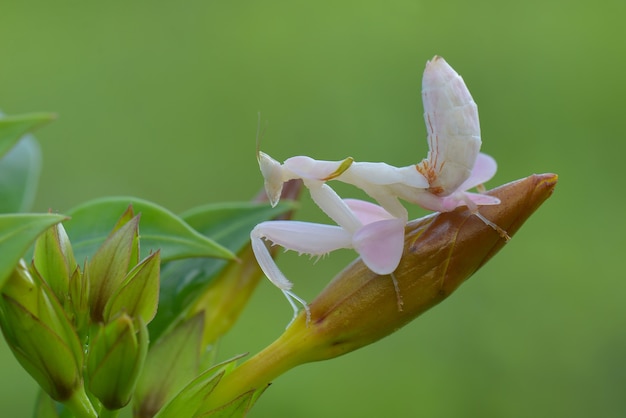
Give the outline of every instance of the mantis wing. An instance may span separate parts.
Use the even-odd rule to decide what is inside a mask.
[[[477,106],[463,80],[442,57],[435,56],[426,66],[423,77],[422,88],[422,94],[424,106],[424,114],[428,135],[429,150],[428,157],[418,165],[418,169],[429,180],[430,188],[439,195],[444,196],[454,192],[470,176],[481,146],[480,129]]]
[[[490,180],[495,174],[497,170],[497,162],[490,156],[483,153],[479,153],[469,178],[462,183],[458,190],[469,190]]]

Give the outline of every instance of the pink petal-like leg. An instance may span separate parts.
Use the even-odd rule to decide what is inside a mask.
[[[368,224],[356,232],[353,238],[353,244],[355,249],[360,255],[365,265],[371,270],[377,274],[382,275],[390,275],[395,289],[397,298],[398,310],[402,311],[403,303],[397,280],[393,274],[400,262],[403,253],[404,241],[405,221],[401,219],[394,218],[377,221]]]
[[[341,197],[328,185],[320,181],[304,180],[304,184],[309,189],[311,197],[324,213],[325,213],[337,224],[348,232],[353,233],[363,226],[353,211]]]
[[[353,244],[355,249],[360,255],[367,267],[378,275],[386,275],[392,273],[397,267],[399,263],[403,252],[404,242],[404,230],[405,224],[403,220],[395,218],[374,222],[364,226],[355,233],[353,239]]]
[[[344,199],[345,202],[365,226],[354,234],[353,241],[354,247],[360,255],[363,261],[370,269],[378,274],[384,275],[389,274],[396,293],[398,310],[402,311],[403,302],[397,280],[393,274],[399,263],[403,253],[405,222],[401,219],[395,218],[381,206],[366,201],[355,199]]]
[[[485,198],[493,198],[490,196],[478,194],[468,193],[466,191],[463,195],[463,200],[472,214],[479,218],[484,223],[494,229],[504,240],[508,242],[511,238],[506,231],[497,225],[486,218],[479,212],[478,205],[499,204],[500,200],[496,199],[488,203]]]
[[[340,248],[352,248],[352,235],[339,226],[328,225],[294,221],[266,221],[257,225],[251,232],[251,242],[253,251],[261,269],[271,282],[282,291],[295,312],[289,324],[294,320],[299,312],[294,300],[300,303],[305,308],[308,323],[310,319],[310,311],[306,302],[291,291],[293,285],[280,270],[273,259],[263,239],[266,239],[289,250],[294,250],[303,253],[321,256]]]

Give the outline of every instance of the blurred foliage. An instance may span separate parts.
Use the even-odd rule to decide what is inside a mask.
[[[586,2],[406,1],[335,3],[157,1],[85,3],[3,1],[0,23],[3,63],[0,74],[3,110],[10,115],[40,109],[58,112],[59,120],[38,133],[45,162],[34,210],[63,211],[89,199],[106,195],[135,195],[178,212],[208,202],[247,200],[263,184],[254,158],[257,111],[266,125],[262,149],[280,160],[298,154],[337,159],[350,155],[360,161],[384,161],[399,166],[419,161],[427,152],[419,92],[424,63],[435,54],[442,55],[465,79],[480,109],[484,149],[501,164],[492,186],[536,172],[557,172],[561,180],[555,196],[494,261],[445,304],[386,340],[344,358],[301,367],[280,378],[249,416],[482,416],[623,416],[626,408],[623,390],[626,381],[625,284],[618,253],[624,246],[622,213],[626,198],[619,190],[626,123],[622,114],[626,90],[625,2],[611,0],[598,4]],[[234,331],[220,346],[225,359],[243,348],[254,352],[276,338],[290,313],[279,291],[262,285]],[[0,409],[9,416],[30,416],[36,386],[14,361],[5,344],[0,344],[0,362],[5,378],[0,381]],[[311,264],[290,254],[279,261],[288,278],[293,277],[300,294],[309,300],[355,254],[348,252]],[[325,222],[323,214],[305,200],[299,218]]]

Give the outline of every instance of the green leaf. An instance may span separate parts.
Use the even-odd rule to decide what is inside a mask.
[[[109,234],[112,226],[116,224],[121,213],[122,215],[131,204],[135,213],[141,213],[140,233],[141,241],[141,259],[145,258],[149,253],[160,249],[163,261],[192,257],[209,257],[234,258],[233,254],[222,246],[197,232],[180,218],[166,209],[151,202],[133,197],[109,197],[88,202],[69,211],[72,218],[66,225],[66,230],[71,239],[76,259],[82,260],[92,255],[103,242]]]
[[[41,125],[51,121],[55,118],[55,115],[50,113],[30,113],[32,114],[27,114],[11,116],[4,116],[0,115],[0,157],[7,153],[18,141],[24,134]]]
[[[134,408],[135,416],[153,416],[158,411],[172,398],[193,379],[197,376],[202,348],[201,346],[203,327],[203,315],[197,315],[182,323],[151,345],[135,392],[134,401]]]
[[[251,390],[242,394],[230,402],[214,410],[204,413],[195,416],[199,418],[211,417],[209,418],[241,418],[245,416],[249,409],[253,398],[256,392],[255,390]]]
[[[56,403],[46,392],[41,389],[39,389],[35,405],[34,418],[60,418],[60,415],[56,408],[58,407]]]
[[[276,218],[295,208],[297,203],[289,201],[283,201],[273,208],[266,203],[244,202],[235,202],[211,204],[195,208],[181,214],[182,218],[190,225],[204,235],[213,237],[229,249],[238,252],[249,240],[250,231],[260,222]]]
[[[154,418],[175,418],[184,416],[187,417],[194,417],[196,412],[201,406],[204,399],[217,385],[224,373],[224,371],[216,373],[212,368],[195,379],[162,409]]]
[[[75,418],[75,415],[63,404],[55,401],[44,391],[40,387],[38,393],[34,410],[33,418]]]
[[[214,365],[202,373],[188,384],[172,399],[159,411],[155,418],[166,418],[189,417],[194,416],[201,407],[204,402],[218,383],[228,367],[233,366],[236,361],[243,357],[243,354]]]
[[[28,210],[31,206],[35,196],[41,169],[41,152],[39,144],[32,136],[28,135],[18,142],[4,157],[0,158],[0,213],[23,212]]]
[[[259,223],[282,215],[294,208],[294,202],[282,202],[273,209],[266,203],[258,203],[238,202],[207,205],[196,208],[183,214],[183,219],[192,227],[203,234],[217,240],[234,253],[238,253],[249,243],[251,230]],[[228,262],[223,260],[211,259],[189,259],[173,261],[165,264],[161,270],[161,290],[159,304],[159,309],[156,316],[149,326],[151,338],[155,340],[178,318],[185,313],[187,309],[218,273],[224,269]]]
[[[66,219],[66,216],[58,214],[0,214],[0,288],[3,285],[6,279],[14,269],[19,260],[37,237],[49,227]]]

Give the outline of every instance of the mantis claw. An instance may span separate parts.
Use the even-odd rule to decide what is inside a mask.
[[[292,292],[288,290],[283,290],[283,293],[292,307],[294,311],[293,317],[287,325],[286,328],[288,328],[294,322],[297,317],[299,313],[299,309],[294,301],[294,299],[302,305],[305,311],[306,319],[306,324],[307,328],[310,323],[311,319],[311,314],[310,309],[306,301],[296,295]]]
[[[403,311],[403,307],[404,303],[401,295],[399,287],[398,282],[393,272],[390,274],[396,295],[398,312],[402,312]]]

